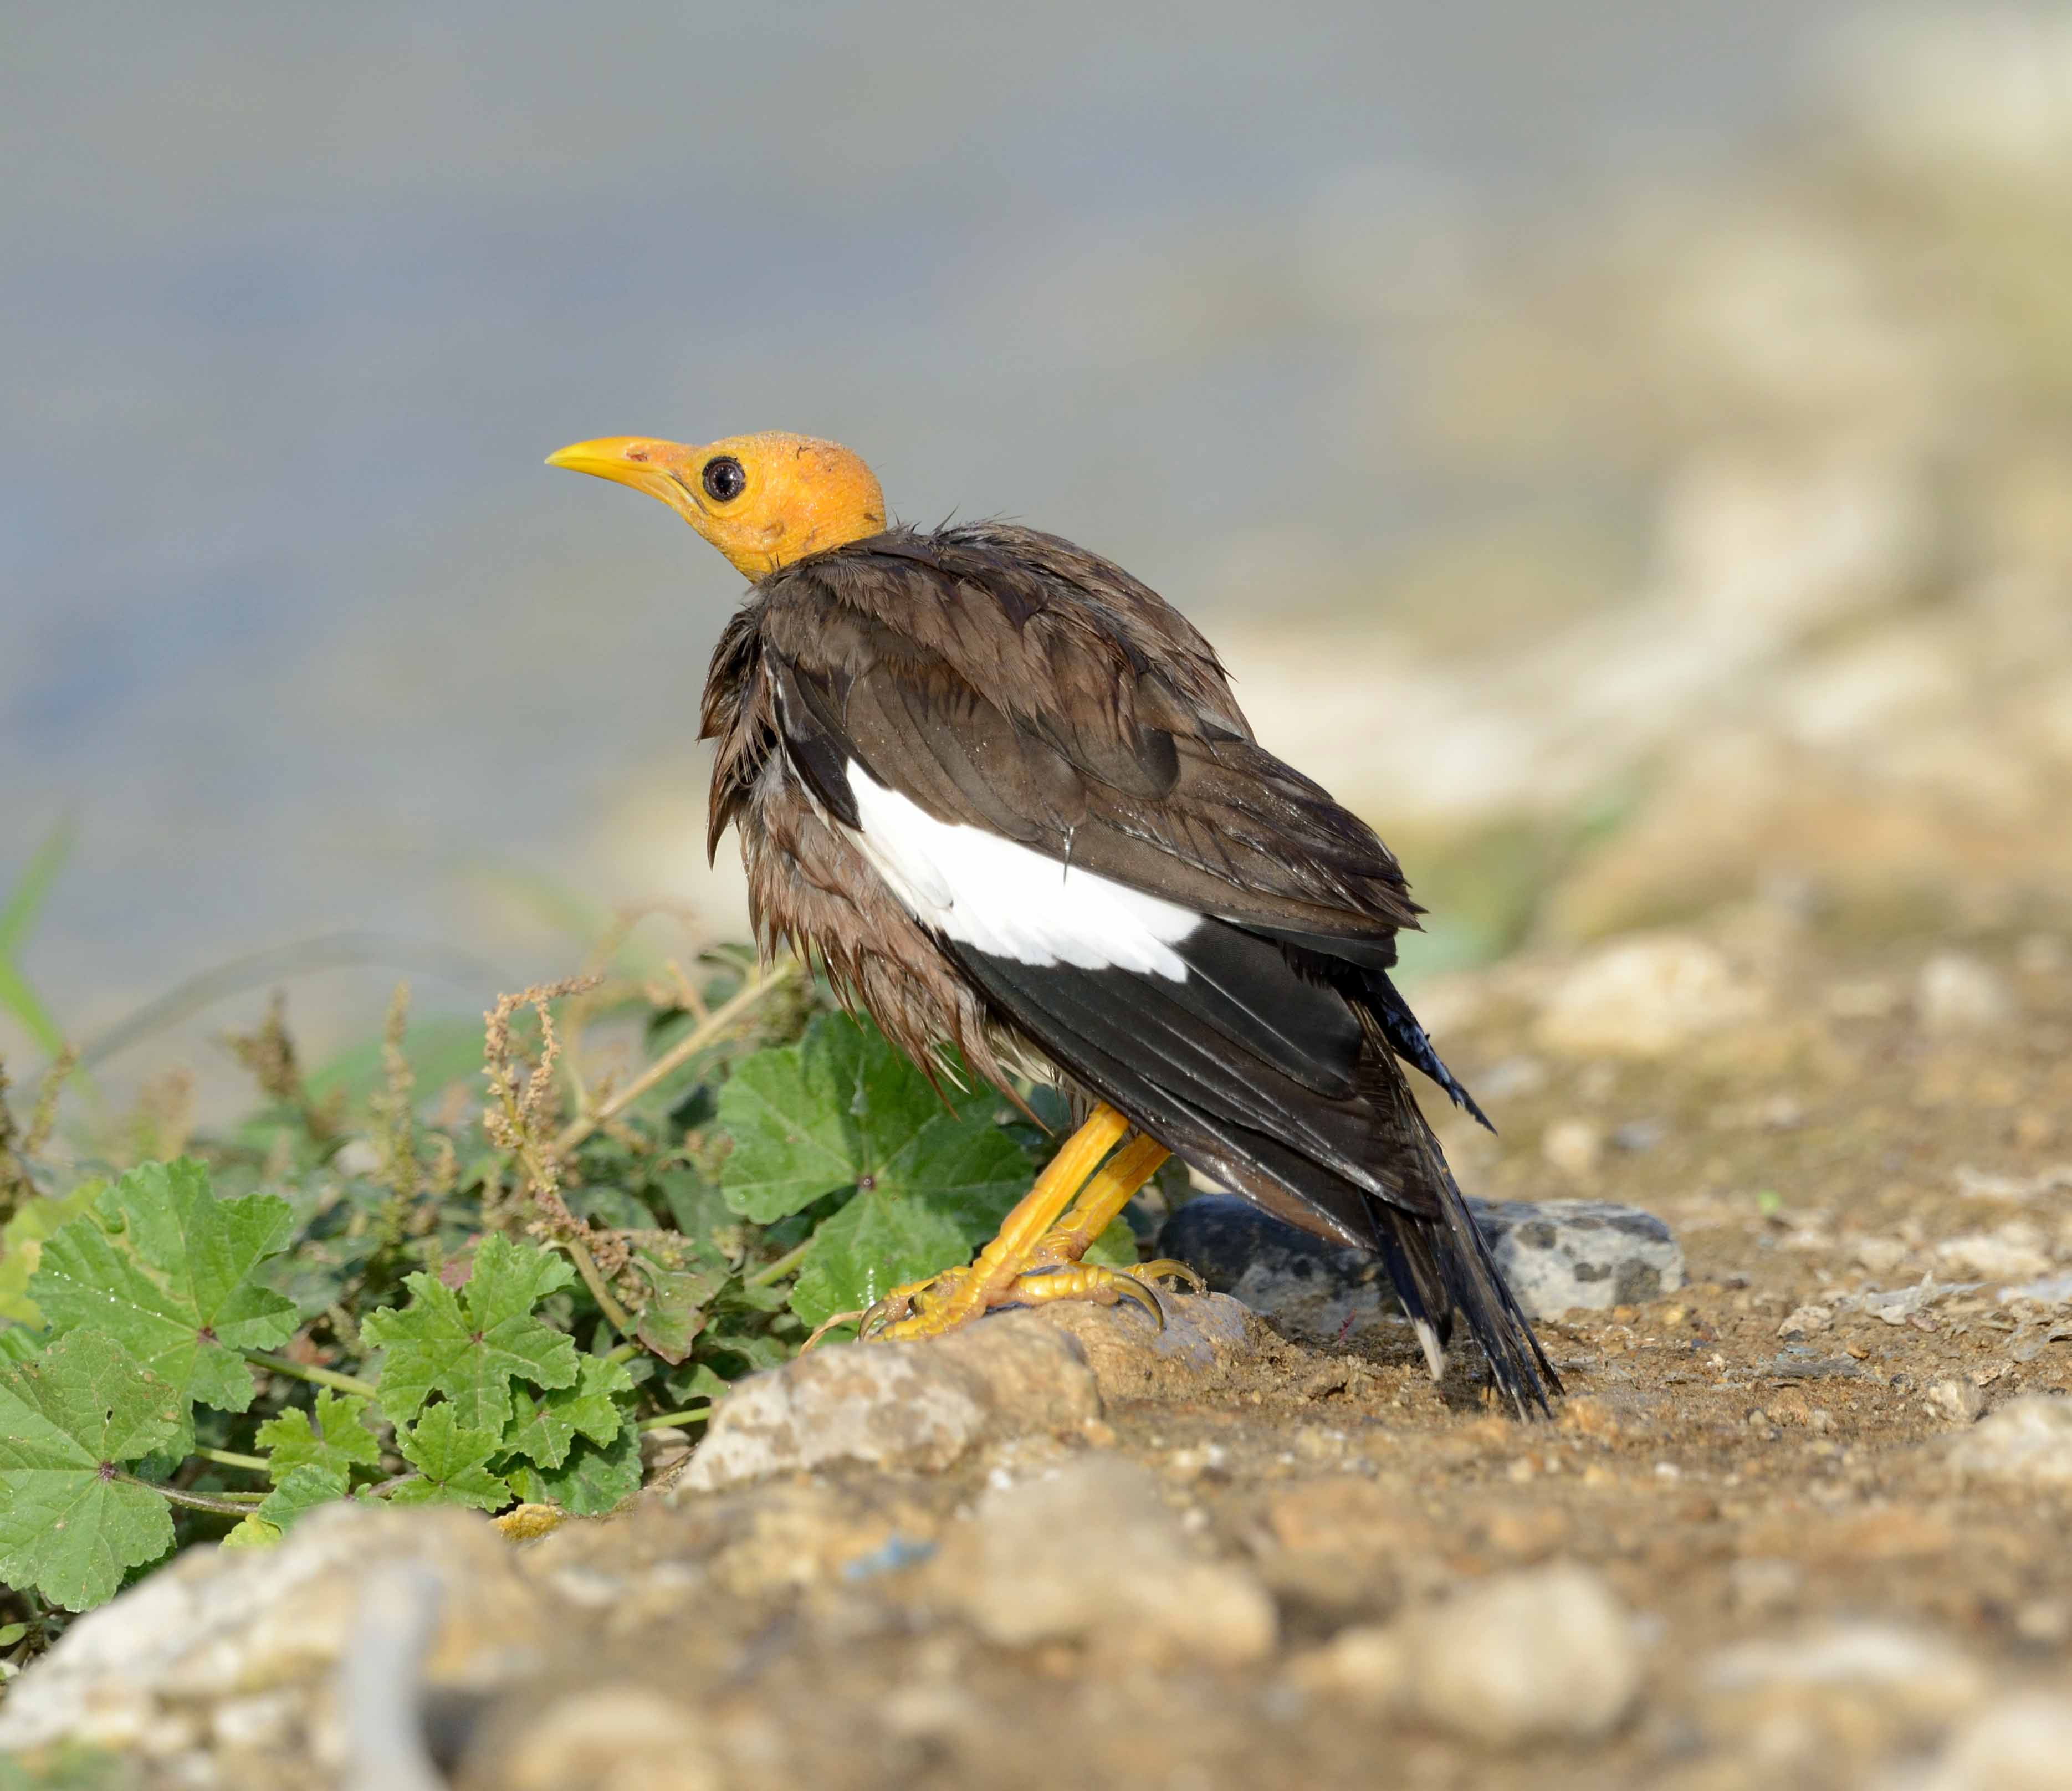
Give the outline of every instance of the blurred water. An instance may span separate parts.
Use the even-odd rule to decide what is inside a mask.
[[[84,1035],[181,976],[253,946],[358,926],[479,947],[507,980],[565,967],[569,950],[483,895],[482,866],[522,865],[602,902],[689,879],[702,773],[691,735],[705,654],[738,582],[661,508],[542,467],[544,453],[580,435],[790,427],[844,438],[872,459],[901,514],[1016,513],[1110,552],[1194,609],[1305,607],[1299,580],[1231,579],[1246,542],[1320,541],[1341,558],[1396,545],[1478,495],[1391,425],[1389,355],[1409,355],[1462,215],[1555,229],[1582,194],[1731,157],[1787,125],[1802,49],[1842,8],[1800,0],[1137,6],[465,5],[279,8],[187,3],[9,9],[0,73],[0,330],[7,345],[0,449],[0,885],[59,813],[78,815],[81,844],[26,963],[68,1028]],[[384,979],[327,977],[304,1004],[361,1025]]]

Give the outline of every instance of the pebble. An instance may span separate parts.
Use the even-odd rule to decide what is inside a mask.
[[[1740,976],[1718,949],[1688,935],[1663,934],[1633,937],[1617,942],[1585,958],[1550,990],[1536,1021],[1534,1038],[1543,1049],[1568,1057],[1663,1058],[1699,1037],[1758,1017],[1768,1006],[1767,991]]]
[[[1955,1424],[1968,1425],[1977,1420],[1985,1409],[1985,1394],[1979,1386],[1967,1378],[1947,1377],[1934,1381],[1925,1391],[1924,1402],[1930,1410]]]
[[[1327,1243],[1236,1197],[1211,1194],[1190,1201],[1165,1222],[1157,1251],[1190,1263],[1209,1282],[1300,1341],[1337,1342],[1379,1323],[1400,1321],[1396,1296],[1379,1259],[1366,1252]],[[1683,1252],[1663,1220],[1637,1208],[1589,1200],[1493,1203],[1470,1199],[1470,1210],[1527,1315],[1540,1319],[1576,1308],[1597,1309],[1646,1303],[1684,1285]]]
[[[1917,1791],[2072,1791],[2072,1698],[2041,1693],[2012,1696],[1991,1706],[1959,1732],[1925,1777],[1917,1781]]]
[[[1642,1661],[1630,1616],[1599,1575],[1578,1564],[1560,1563],[1489,1577],[1410,1621],[1406,1638],[1409,1699],[1424,1719],[1462,1737],[1500,1749],[1544,1740],[1588,1740],[1609,1734],[1630,1711],[1640,1692]]]
[[[1961,1475],[2050,1485],[2072,1483],[2072,1398],[2030,1394],[2013,1399],[1979,1421],[1955,1440],[1950,1451],[1950,1463]]]
[[[1124,1651],[1178,1654],[1231,1666],[1259,1660],[1273,1651],[1277,1625],[1274,1603],[1256,1578],[1242,1567],[1198,1558],[1149,1469],[1104,1452],[1072,1460],[1034,1478],[988,1488],[970,1520],[947,1535],[933,1571],[936,1593],[993,1641],[1013,1647],[1095,1638]]]
[[[2005,982],[1989,965],[1967,954],[1946,951],[1931,956],[1922,968],[1914,988],[1916,1016],[1924,1032],[1935,1037],[1959,1037],[1994,1030],[2008,1025],[2017,1015],[2016,1004]]]

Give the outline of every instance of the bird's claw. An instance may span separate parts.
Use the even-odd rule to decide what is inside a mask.
[[[1079,1299],[1104,1305],[1128,1303],[1143,1310],[1162,1331],[1166,1321],[1156,1288],[1156,1276],[1168,1275],[1201,1284],[1191,1271],[1178,1263],[1160,1261],[1133,1271],[1084,1263],[1038,1261],[1031,1263],[996,1288],[968,1286],[974,1278],[970,1269],[953,1269],[935,1277],[894,1289],[865,1312],[858,1334],[861,1341],[893,1341],[942,1335],[991,1310]]]

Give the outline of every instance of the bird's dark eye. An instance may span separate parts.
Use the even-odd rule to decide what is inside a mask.
[[[714,500],[722,503],[731,501],[741,494],[746,483],[745,471],[738,459],[722,454],[705,463],[702,474],[702,482],[705,491]]]

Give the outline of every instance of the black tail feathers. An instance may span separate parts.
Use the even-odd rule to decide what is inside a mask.
[[[1385,971],[1366,971],[1364,994],[1390,1047],[1396,1055],[1430,1078],[1458,1106],[1493,1134],[1496,1129],[1467,1089],[1453,1074],[1438,1055],[1426,1032]]]
[[[1521,1415],[1548,1412],[1548,1395],[1561,1394],[1561,1383],[1476,1225],[1439,1146],[1400,1074],[1394,1078],[1401,1165],[1435,1198],[1437,1217],[1415,1215],[1375,1201],[1372,1205],[1385,1263],[1437,1378],[1456,1313],[1482,1349],[1497,1385]]]

